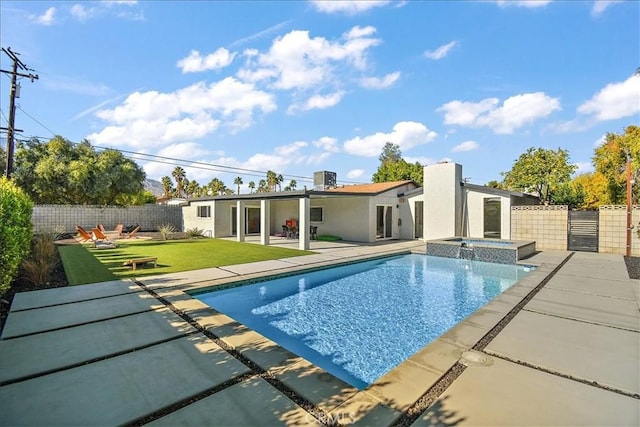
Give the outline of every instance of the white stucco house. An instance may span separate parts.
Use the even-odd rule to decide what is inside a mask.
[[[501,238],[510,239],[510,206],[535,203],[535,199],[526,194],[464,183],[462,179],[462,166],[454,163],[443,163],[424,167],[424,188],[411,181],[402,181],[317,188],[310,190],[232,195],[191,200],[183,209],[184,229],[199,228],[212,237],[235,237],[242,242],[246,235],[259,235],[262,244],[269,244],[270,239],[282,234],[282,226],[293,221],[299,231],[299,249],[309,249],[311,225],[319,228],[317,234],[339,236],[344,240],[369,243],[385,239],[433,239],[457,236]]]

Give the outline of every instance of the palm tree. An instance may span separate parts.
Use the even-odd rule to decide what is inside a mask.
[[[297,184],[296,180],[291,180],[289,184],[289,186],[291,190],[295,190],[297,185]]]
[[[254,181],[250,181],[248,184],[248,188],[249,188],[251,193],[253,193],[253,191],[256,187],[256,185]]]
[[[278,183],[277,175],[274,171],[268,170],[266,174],[266,182],[270,191],[274,191],[276,190],[276,186]]]
[[[186,192],[189,198],[190,197],[198,197],[200,190],[200,186],[198,182],[194,180],[193,181],[189,181],[187,185],[186,186]]]
[[[282,189],[281,185],[284,180],[283,176],[280,174],[278,174],[276,178],[277,184],[280,192]]]
[[[162,176],[161,181],[163,189],[163,197],[168,198],[169,198],[173,187],[171,179],[169,176]]]
[[[173,170],[172,175],[176,182],[177,197],[179,198],[182,197],[183,181],[186,177],[186,173],[182,167],[178,166],[175,166],[177,167]]]
[[[239,176],[234,179],[234,184],[237,185],[237,193],[239,196],[240,192],[240,185],[243,184],[243,181],[241,177]]]
[[[216,195],[221,195],[219,194],[223,193],[226,188],[225,184],[219,179],[218,178],[214,178],[209,182],[208,186],[212,193]]]
[[[267,181],[263,179],[264,180],[260,180],[258,185],[257,192],[268,192],[269,190],[269,188],[267,184]]]

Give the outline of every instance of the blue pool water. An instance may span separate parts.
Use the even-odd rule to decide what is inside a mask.
[[[527,274],[529,268],[515,265],[497,264],[413,254],[364,262],[200,294],[194,297],[276,342],[289,350],[358,388],[364,388],[475,311]]]

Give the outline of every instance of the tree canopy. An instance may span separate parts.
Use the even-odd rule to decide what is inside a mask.
[[[602,175],[606,183],[606,198],[609,203],[618,204],[622,204],[626,203],[626,168],[627,156],[630,156],[632,172],[634,177],[640,169],[640,127],[636,126],[628,126],[623,134],[607,133],[604,143],[595,149],[593,160],[596,172]],[[637,203],[639,192],[637,184],[634,193],[634,199]]]
[[[418,162],[410,163],[403,159],[399,146],[388,141],[383,148],[379,159],[381,163],[371,179],[374,183],[395,181],[412,180],[422,186],[423,181],[423,166]]]
[[[36,204],[87,204],[106,205],[124,203],[128,196],[133,197],[142,192],[144,187],[145,173],[135,162],[124,157],[120,151],[108,149],[97,152],[86,139],[77,145],[60,136],[56,136],[47,143],[43,143],[34,138],[25,143],[18,144],[15,155],[15,170],[13,176],[15,183],[27,193]]]
[[[508,189],[526,192],[534,192],[543,203],[550,203],[554,193],[564,184],[570,182],[572,173],[577,169],[576,165],[569,163],[569,152],[560,148],[555,150],[531,147],[515,161],[510,171],[503,172],[504,184]]]

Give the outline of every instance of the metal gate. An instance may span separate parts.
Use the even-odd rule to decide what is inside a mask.
[[[577,251],[598,252],[599,211],[568,211],[568,250]]]

